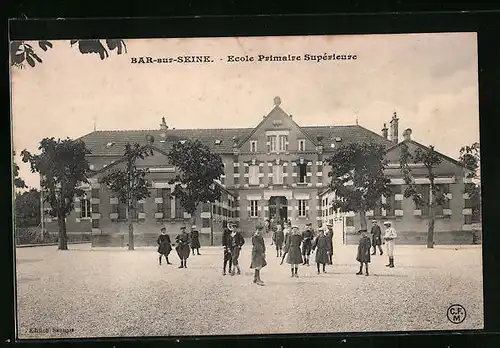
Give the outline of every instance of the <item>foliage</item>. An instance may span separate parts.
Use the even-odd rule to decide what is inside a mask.
[[[137,168],[136,164],[137,160],[141,159],[154,154],[149,146],[142,146],[136,143],[133,146],[128,142],[125,147],[124,155],[125,165],[125,169],[116,169],[102,178],[101,182],[107,185],[112,191],[117,194],[119,201],[127,205],[128,213],[129,237],[129,249],[134,251],[132,214],[131,213],[136,207],[137,201],[150,196],[150,192],[147,185],[146,175],[148,174],[148,169]]]
[[[460,149],[459,162],[461,165],[470,171],[466,176],[468,178],[475,179],[479,179],[480,159],[480,144],[476,142],[470,145],[465,146]],[[481,196],[481,186],[478,184],[472,184],[470,185],[466,185],[464,192],[468,194],[471,200],[479,201]]]
[[[59,229],[59,250],[67,250],[67,243],[65,218],[73,210],[74,204],[74,197],[83,197],[84,191],[78,187],[83,183],[88,183],[86,176],[89,169],[88,163],[85,156],[91,152],[86,148],[84,141],[79,140],[75,141],[68,138],[64,140],[51,138],[44,138],[40,143],[39,149],[41,152],[37,156],[24,149],[21,154],[23,162],[30,163],[31,171],[41,174],[41,188],[44,193],[44,202],[48,202],[51,208],[48,214],[58,217]]]
[[[193,216],[195,213],[199,203],[208,202],[214,202],[220,198],[221,194],[221,189],[219,185],[214,184],[214,181],[219,179],[224,173],[222,158],[217,154],[211,153],[209,148],[198,140],[193,141],[179,142],[174,144],[168,155],[171,164],[181,171],[169,182],[176,185],[171,195],[179,198],[181,204],[185,211]]]
[[[15,187],[20,189],[27,188],[27,185],[26,185],[24,180],[19,177],[19,167],[14,161],[13,163],[13,169],[14,185]],[[15,156],[15,152],[13,152],[13,159]]]
[[[332,168],[328,175],[332,178],[329,187],[335,193],[335,197],[332,203],[333,207],[343,212],[351,211],[360,213],[362,228],[366,228],[366,221],[365,212],[380,207],[385,208],[386,204],[381,202],[381,197],[390,193],[389,185],[391,180],[386,177],[384,171],[387,161],[385,158],[385,150],[382,145],[373,143],[349,143],[337,148],[331,156],[326,161]]]
[[[29,227],[38,226],[40,223],[41,208],[40,205],[40,191],[36,189],[31,189],[31,190],[16,194],[15,205],[15,214],[16,218],[15,223],[16,227]]]
[[[87,54],[91,53],[98,54],[101,60],[110,57],[106,47],[111,51],[117,50],[116,51],[118,55],[127,52],[125,42],[119,39],[108,39],[106,40],[90,39],[84,40],[70,40],[70,46],[77,45],[81,54]],[[22,68],[24,67],[24,62],[26,62],[32,67],[36,66],[36,62],[41,63],[43,62],[31,44],[25,41],[12,41],[10,44],[10,48],[11,66]],[[44,40],[40,40],[38,43],[39,48],[45,51],[54,46],[50,41]]]

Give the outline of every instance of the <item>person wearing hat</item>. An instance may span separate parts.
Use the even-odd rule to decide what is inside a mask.
[[[200,255],[199,251],[200,245],[199,237],[199,233],[196,225],[193,225],[190,237],[191,237],[191,244],[192,254],[195,255],[195,248],[197,252],[197,255]]]
[[[383,255],[383,251],[381,246],[382,242],[381,235],[381,231],[380,227],[377,222],[377,220],[372,220],[372,226],[371,231],[372,239],[373,253],[370,255],[376,255],[376,254],[377,245],[379,250],[381,256]]]
[[[277,257],[281,257],[282,255],[282,251],[284,239],[284,233],[281,225],[277,225],[276,231],[275,234],[275,243],[276,247]]]
[[[186,227],[184,226],[183,226],[179,235],[176,236],[176,244],[177,242],[176,248],[181,264],[178,268],[187,268],[187,260],[189,256],[190,252],[190,246],[189,235],[186,231]]]
[[[231,238],[232,230],[234,229],[234,225],[231,221],[224,229],[223,231],[222,240],[222,245],[224,249],[223,264],[223,275],[226,275],[226,268],[229,263],[229,270],[228,268],[229,273],[232,273],[232,260],[231,249],[232,243]]]
[[[169,262],[168,256],[172,249],[170,237],[166,232],[166,228],[162,226],[161,230],[161,234],[158,236],[157,240],[158,248],[157,250],[160,255],[159,256],[159,265],[161,265],[162,257],[163,256],[165,257],[167,264],[171,264],[171,262]]]
[[[235,225],[232,225],[232,229],[230,238],[231,248],[231,259],[233,268],[230,272],[230,273],[233,277],[235,273],[234,271],[235,267],[237,270],[237,274],[240,275],[241,271],[239,265],[239,261],[238,261],[241,249],[245,242],[244,239],[239,230]]]
[[[392,227],[392,223],[390,221],[386,221],[385,223],[384,221],[384,226],[386,227],[384,237],[383,237],[385,241],[387,253],[389,258],[389,263],[385,266],[388,267],[393,268],[394,266],[394,248],[395,240],[397,236],[396,230]]]
[[[252,239],[252,246],[251,263],[250,268],[255,270],[254,278],[253,282],[260,286],[264,285],[264,283],[260,277],[260,270],[267,265],[265,258],[265,249],[266,251],[264,240],[262,233],[264,226],[260,223],[256,225],[254,236],[253,234]]]
[[[330,223],[326,223],[326,231],[325,236],[327,237],[328,245],[328,262],[327,264],[331,265],[333,264],[332,260],[333,250],[333,235],[334,237],[333,230],[333,225]]]
[[[371,242],[366,229],[358,231],[362,235],[359,241],[357,255],[356,260],[360,263],[360,267],[359,272],[355,273],[358,275],[362,275],[363,263],[365,266],[366,271],[365,275],[367,276],[369,275],[368,270],[368,263],[370,263],[370,256]]]
[[[293,225],[291,228],[291,232],[287,235],[286,242],[283,257],[281,263],[282,265],[285,255],[287,255],[286,262],[291,265],[291,269],[292,277],[298,277],[298,266],[303,263],[303,260],[300,247],[302,242],[302,235],[299,231],[298,225]]]
[[[314,234],[312,228],[312,223],[307,223],[306,225],[306,229],[302,234],[302,247],[303,265],[308,265],[309,267],[309,261],[310,255],[312,248],[312,241],[314,237]]]
[[[316,250],[316,254],[315,259],[317,267],[317,274],[320,275],[320,264],[322,265],[322,269],[323,273],[326,273],[325,265],[329,262],[329,247],[328,239],[325,235],[324,231],[326,230],[326,227],[320,227],[318,236],[313,240],[312,247],[312,251]]]

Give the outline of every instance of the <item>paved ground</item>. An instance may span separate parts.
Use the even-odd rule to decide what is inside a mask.
[[[19,338],[211,335],[287,333],[326,332],[344,332],[483,329],[483,308],[481,246],[437,247],[432,251],[421,246],[397,246],[395,259],[396,269],[385,268],[386,256],[372,256],[371,276],[357,276],[356,246],[341,247],[337,252],[334,265],[328,267],[327,274],[317,275],[313,266],[299,268],[299,278],[291,278],[288,265],[281,266],[268,242],[268,266],[263,269],[262,277],[267,286],[260,287],[252,283],[253,274],[250,268],[250,245],[243,248],[241,258],[242,276],[221,276],[221,247],[206,247],[201,250],[202,256],[190,256],[187,269],[177,269],[178,256],[170,254],[175,265],[157,265],[156,248],[140,248],[131,252],[122,249],[102,248],[91,250],[89,245],[72,245],[69,251],[57,251],[55,246],[17,249],[18,318]],[[467,319],[459,325],[449,322],[446,314],[449,306],[457,302],[467,309]]]

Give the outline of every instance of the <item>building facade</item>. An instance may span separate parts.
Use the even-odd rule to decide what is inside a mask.
[[[107,188],[100,184],[100,178],[114,168],[120,168],[125,143],[149,144],[154,154],[137,163],[138,167],[149,168],[148,182],[151,196],[138,203],[136,216],[134,216],[135,245],[153,245],[160,228],[164,225],[170,234],[175,235],[181,226],[189,223],[190,216],[183,211],[178,201],[169,195],[173,187],[167,182],[175,176],[176,169],[168,163],[167,153],[174,143],[197,139],[221,156],[224,164],[224,174],[217,183],[224,189],[219,202],[200,205],[195,217],[201,236],[202,244],[219,245],[223,227],[229,221],[237,221],[243,233],[250,236],[256,223],[264,219],[276,217],[304,226],[311,221],[316,229],[325,221],[334,222],[337,239],[349,244],[357,241],[354,232],[360,224],[353,213],[338,214],[329,206],[333,193],[328,190],[330,168],[324,160],[340,145],[355,142],[375,142],[385,146],[390,164],[386,171],[394,188],[394,195],[389,198],[395,207],[389,211],[369,212],[371,216],[382,219],[394,219],[396,227],[403,237],[403,243],[425,243],[426,212],[415,208],[411,200],[402,198],[404,187],[397,164],[399,153],[397,116],[393,116],[390,130],[384,126],[380,135],[358,125],[340,126],[300,126],[281,107],[281,100],[276,96],[273,109],[254,128],[200,129],[169,129],[164,118],[158,130],[114,131],[95,131],[81,138],[91,152],[88,159],[92,173],[85,200],[75,200],[75,209],[67,219],[67,234],[91,233],[93,245],[108,245],[125,246],[128,241],[127,210]],[[436,238],[436,242],[451,243],[469,242],[473,221],[470,217],[475,216],[462,193],[464,186],[464,169],[454,160],[443,155],[443,162],[439,169],[439,181],[446,185],[452,198],[436,223],[436,233],[443,237]],[[57,223],[46,216],[47,230],[57,229]],[[404,139],[411,147],[422,146],[410,139]],[[422,188],[426,190],[425,180],[421,180]]]

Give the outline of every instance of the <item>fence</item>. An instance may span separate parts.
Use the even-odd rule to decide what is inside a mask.
[[[58,242],[58,232],[49,232],[45,230],[42,236],[41,227],[32,227],[30,228],[16,228],[15,239],[16,245],[39,244],[54,243]],[[76,242],[90,242],[91,238],[90,233],[67,233],[67,239],[69,243]]]

